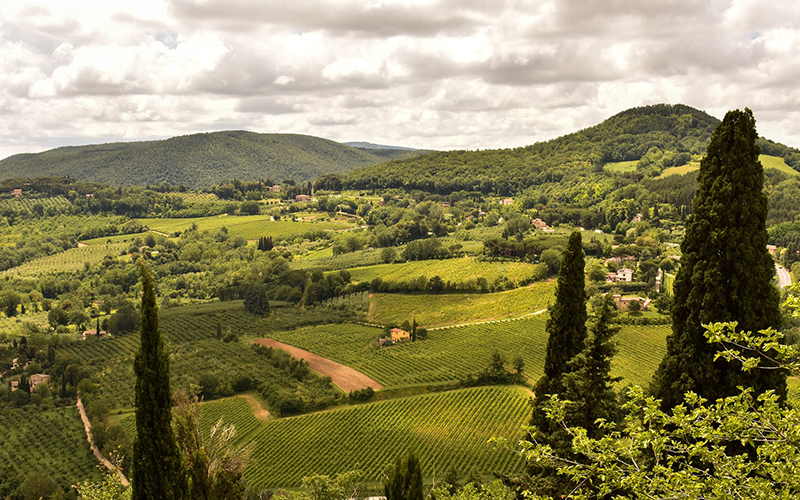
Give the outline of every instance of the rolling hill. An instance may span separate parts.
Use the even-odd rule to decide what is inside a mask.
[[[192,187],[207,186],[236,178],[242,180],[270,179],[276,182],[286,179],[305,182],[326,174],[344,174],[356,168],[371,166],[388,160],[382,149],[371,151],[355,148],[329,140],[310,136],[291,134],[261,134],[244,131],[226,131],[174,137],[166,140],[103,144],[58,148],[35,154],[18,154],[0,161],[0,170],[3,178],[36,177],[71,177],[79,180],[100,182],[116,185],[145,185],[162,183]],[[418,153],[400,149],[392,151],[404,157]]]
[[[345,177],[344,184],[352,188],[404,188],[446,194],[461,190],[505,195],[517,193],[531,187],[558,184],[565,186],[576,185],[587,180],[596,181],[620,175],[656,176],[667,168],[684,165],[696,157],[702,156],[711,135],[719,120],[703,111],[684,105],[661,104],[629,109],[611,117],[599,124],[552,140],[518,148],[476,151],[444,151],[357,169]],[[800,169],[800,151],[762,138],[758,140],[764,154],[782,158],[790,168]]]

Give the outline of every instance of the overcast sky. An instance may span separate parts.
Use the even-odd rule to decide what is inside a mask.
[[[549,1],[455,0],[99,0],[0,0],[0,157],[66,145],[150,139],[227,129],[308,134],[340,141],[361,141],[433,149],[466,149],[522,146],[585,128],[629,107],[665,102],[690,104],[721,118],[727,109],[749,107],[754,110],[760,134],[800,148],[800,3],[795,0],[555,0]]]

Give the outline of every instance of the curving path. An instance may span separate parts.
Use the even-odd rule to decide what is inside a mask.
[[[286,350],[296,359],[302,359],[308,362],[309,368],[325,376],[329,376],[335,384],[345,392],[349,392],[353,390],[360,390],[370,386],[375,390],[383,389],[383,385],[372,379],[366,375],[347,366],[333,361],[302,349],[267,338],[254,340],[254,342],[264,346]]]
[[[92,451],[97,460],[108,469],[112,471],[116,471],[120,478],[122,484],[127,487],[129,486],[129,482],[120,469],[117,468],[99,452],[98,448],[95,446],[91,437],[90,428],[90,423],[81,400],[78,395],[76,406],[78,407],[81,418],[85,428],[86,435]]]

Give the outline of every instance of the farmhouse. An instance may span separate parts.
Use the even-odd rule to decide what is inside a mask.
[[[281,192],[281,186],[279,185],[274,185],[269,188],[270,193],[271,192]]]
[[[30,376],[30,386],[32,391],[39,385],[43,383],[49,385],[51,378],[51,376],[47,374],[34,374]]]
[[[22,189],[14,189],[12,192],[12,194],[16,197],[21,197],[23,196],[22,191]]]
[[[547,223],[540,218],[537,218],[532,221],[533,226],[537,229],[544,229],[548,227]]]
[[[626,311],[631,310],[631,304],[634,302],[638,302],[640,305],[640,310],[646,310],[649,305],[650,305],[651,299],[647,298],[637,297],[624,297],[618,294],[613,296],[618,311]]]
[[[301,194],[295,197],[295,202],[306,202],[310,200],[310,196]]]
[[[607,278],[606,282],[610,283],[623,282],[633,282],[633,276],[634,270],[627,268],[622,268],[618,269],[616,273],[607,273]]]
[[[410,334],[406,331],[399,328],[392,328],[391,331],[391,337],[392,341],[397,342],[404,342],[410,340]]]
[[[504,198],[506,199],[502,199],[500,202],[501,205],[512,205],[514,201],[513,198]]]
[[[84,341],[88,336],[93,336],[98,338],[102,338],[106,336],[107,332],[103,331],[99,331],[94,329],[90,330],[87,330],[83,332],[83,337]]]

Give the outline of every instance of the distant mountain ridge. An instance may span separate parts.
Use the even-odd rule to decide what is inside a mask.
[[[279,182],[286,178],[305,183],[326,174],[344,174],[356,168],[369,166],[388,161],[383,148],[370,151],[352,147],[330,140],[300,134],[262,134],[245,131],[225,131],[181,136],[163,140],[62,147],[38,153],[15,155],[0,161],[0,177],[5,178],[68,176],[79,180],[100,182],[115,185],[132,185],[167,184],[194,187],[207,186],[236,178],[242,180],[268,179]],[[409,151],[396,149],[393,158],[420,154],[413,150]]]

